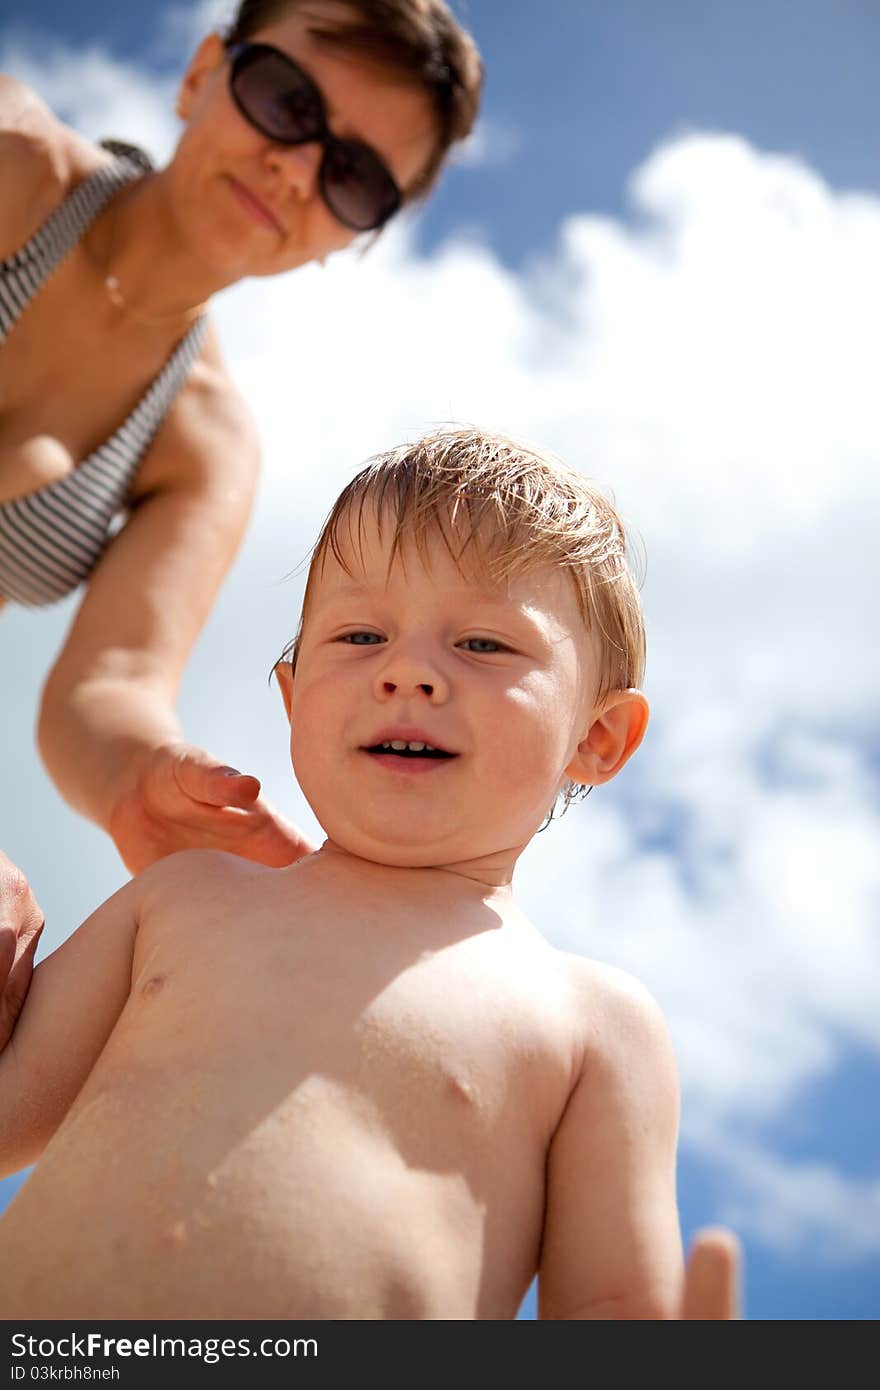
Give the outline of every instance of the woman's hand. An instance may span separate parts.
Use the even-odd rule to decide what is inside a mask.
[[[741,1254],[739,1244],[732,1233],[722,1228],[707,1228],[697,1234],[688,1256],[681,1320],[735,1320],[740,1318],[740,1280]]]
[[[33,969],[33,959],[44,923],[42,914],[25,877],[0,851],[0,1050],[6,1045],[12,1033],[27,994]]]
[[[157,747],[139,759],[128,787],[114,805],[107,827],[127,868],[134,874],[164,856],[184,849],[205,848],[224,850],[275,868],[288,865],[316,848],[260,797],[260,781],[219,763],[207,753],[191,745],[176,743]]]

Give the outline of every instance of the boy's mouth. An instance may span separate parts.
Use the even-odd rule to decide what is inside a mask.
[[[428,744],[419,740],[396,740],[381,741],[365,748],[366,752],[379,756],[390,756],[396,758],[408,758],[441,760],[454,758],[455,754],[439,747]]]
[[[425,731],[416,727],[391,728],[378,731],[372,742],[362,746],[362,751],[369,755],[379,764],[391,771],[404,772],[429,772],[451,762],[458,756],[455,752],[429,740]]]

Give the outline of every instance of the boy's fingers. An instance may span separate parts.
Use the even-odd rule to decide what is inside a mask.
[[[741,1257],[739,1244],[735,1236],[727,1230],[711,1228],[699,1232],[693,1244],[687,1265],[684,1301],[682,1315],[683,1320],[731,1320],[740,1318],[739,1274]]]

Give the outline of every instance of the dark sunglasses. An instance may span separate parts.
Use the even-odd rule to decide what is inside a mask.
[[[333,215],[345,226],[359,233],[378,229],[399,209],[402,194],[386,165],[368,145],[334,136],[328,127],[323,97],[311,78],[286,54],[268,44],[230,44],[227,49],[231,62],[229,85],[231,94],[241,114],[263,135],[284,146],[318,142],[324,147],[319,172],[319,184],[323,200]]]

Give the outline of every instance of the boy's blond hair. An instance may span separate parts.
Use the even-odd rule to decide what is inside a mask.
[[[639,591],[627,563],[627,543],[622,523],[610,501],[588,479],[550,454],[538,452],[501,435],[467,427],[445,428],[372,458],[338,496],[312,552],[302,616],[306,614],[311,583],[330,552],[347,572],[350,566],[340,535],[358,548],[365,527],[365,512],[377,521],[381,532],[391,527],[390,564],[406,539],[424,556],[429,534],[439,533],[458,567],[479,568],[497,583],[542,567],[564,568],[571,577],[586,630],[597,633],[600,656],[597,702],[610,692],[640,686],[644,672],[645,638]],[[302,626],[284,654],[294,665]]]

